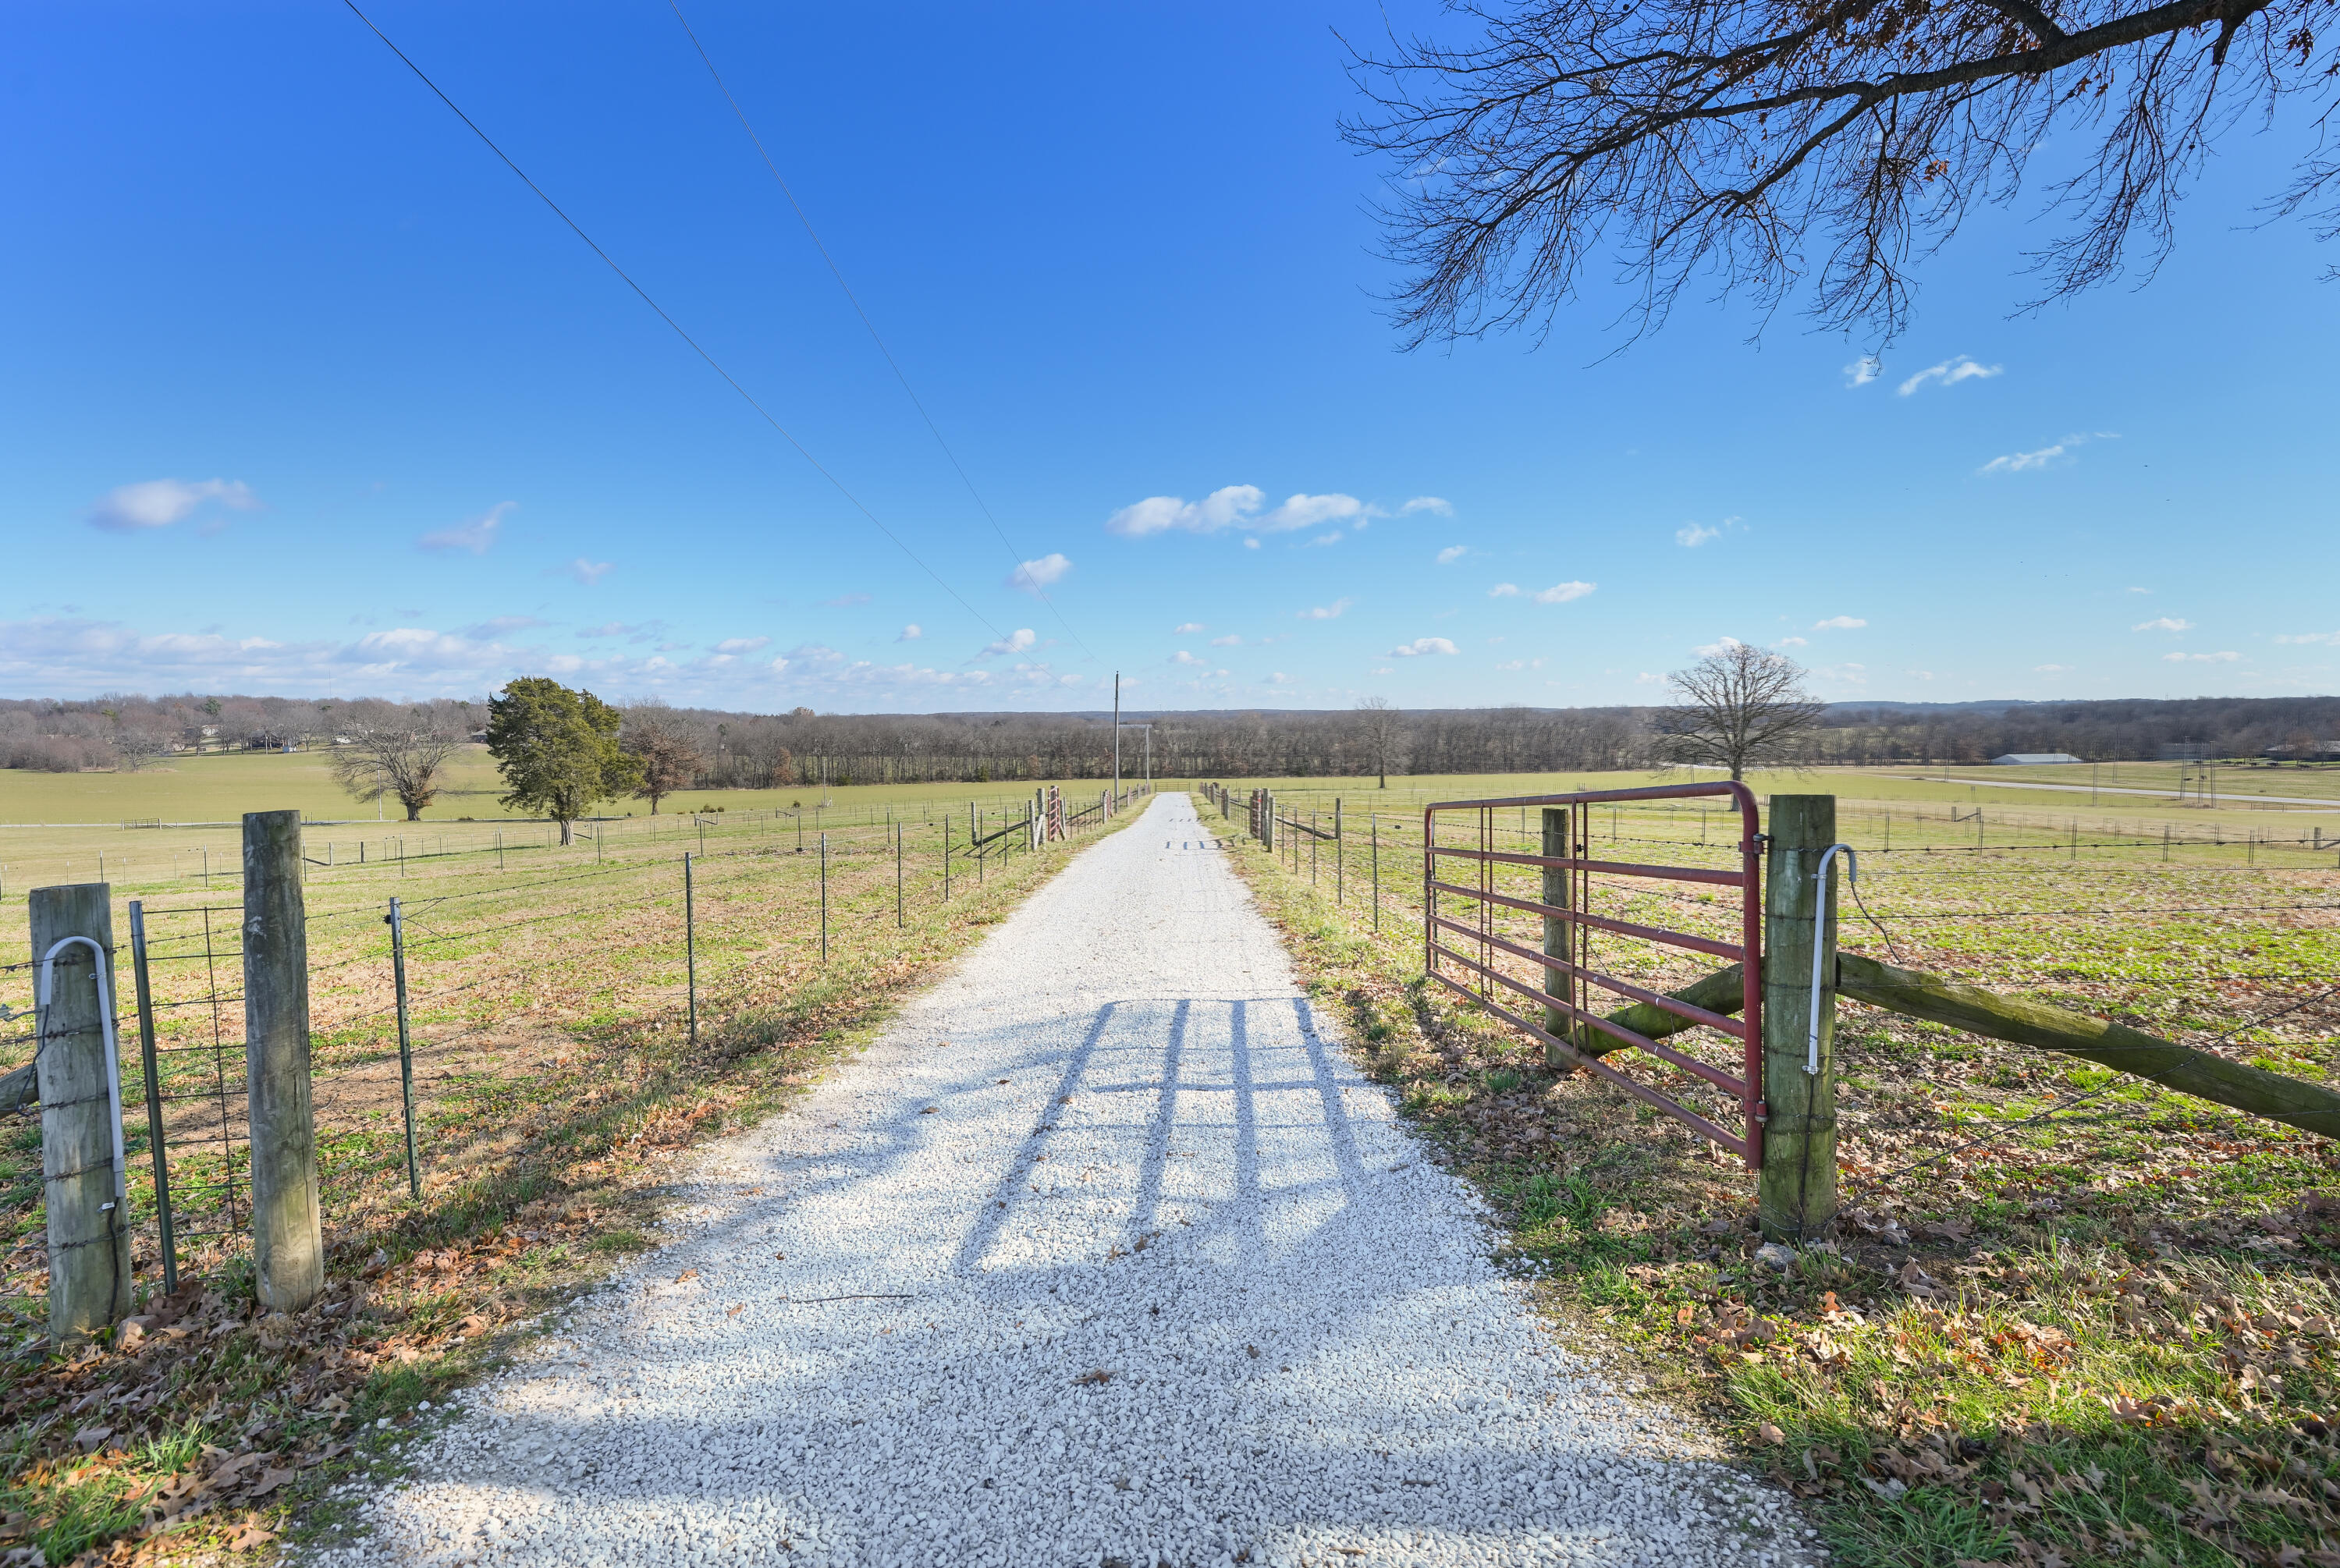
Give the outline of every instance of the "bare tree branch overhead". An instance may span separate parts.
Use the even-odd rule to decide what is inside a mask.
[[[1651,330],[1693,279],[1750,295],[1767,313],[1810,281],[1810,312],[1819,323],[1889,341],[1907,320],[1912,262],[1951,236],[1974,203],[2013,198],[2032,153],[2054,135],[2095,137],[2095,154],[2051,188],[2061,226],[2036,253],[2043,303],[2163,259],[2172,243],[2174,203],[2220,134],[2289,94],[2309,94],[2328,115],[2340,81],[2340,49],[2318,49],[2315,25],[2331,21],[2336,0],[1523,0],[1451,7],[1468,42],[1393,38],[1387,55],[1353,55],[1353,71],[1373,107],[1343,127],[1350,143],[1392,161],[1393,195],[1383,210],[1391,257],[1408,273],[1394,305],[1408,346],[1518,328],[1542,331],[1591,266],[1613,256],[1638,295],[1631,318]],[[2340,157],[2318,149],[2277,206],[2313,210],[2331,238]]]

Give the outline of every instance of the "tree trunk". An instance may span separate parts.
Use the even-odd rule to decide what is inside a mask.
[[[570,847],[574,841],[572,819],[565,817],[558,819],[560,829],[560,843],[561,847]]]

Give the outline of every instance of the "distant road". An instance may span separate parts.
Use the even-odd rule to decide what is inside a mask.
[[[2152,797],[2170,800],[2196,798],[2174,791],[2109,786],[2087,786],[2008,780],[1929,776],[1899,776],[1909,781],[1964,784],[1973,787]],[[2340,810],[2340,797],[2305,798],[2253,794],[2231,793],[2216,797],[2222,801],[2305,805]]]

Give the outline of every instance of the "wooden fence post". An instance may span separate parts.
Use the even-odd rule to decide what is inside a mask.
[[[1542,809],[1542,856],[1562,859],[1569,856],[1569,809],[1549,807]],[[1546,867],[1542,869],[1541,902],[1554,908],[1572,908],[1573,875],[1564,868]],[[1572,962],[1572,924],[1564,918],[1547,916],[1542,918],[1542,953],[1564,962]],[[1542,972],[1542,990],[1572,1001],[1576,999],[1574,976],[1556,973],[1548,968]],[[1554,1035],[1572,1038],[1578,1027],[1567,1014],[1548,1007],[1544,1010],[1546,1030]]]
[[[69,942],[35,973],[39,1039],[35,1056],[48,1253],[50,1335],[58,1345],[104,1328],[130,1313],[133,1278],[121,1152],[118,1062],[109,1061],[107,1023],[114,997],[109,886],[101,883],[34,888],[29,897],[31,954],[36,967],[62,942]]]
[[[263,1309],[295,1314],[309,1306],[323,1287],[322,1230],[312,1095],[304,906],[300,884],[301,822],[299,811],[246,813],[243,819],[243,968],[253,1241],[257,1295]]]
[[[1839,869],[1831,862],[1825,918],[1820,919],[1821,890],[1816,877],[1826,851],[1836,840],[1835,797],[1776,795],[1769,802],[1769,846],[1765,876],[1763,1096],[1768,1107],[1759,1190],[1759,1219],[1766,1239],[1793,1243],[1820,1239],[1832,1226],[1838,1210],[1837,1134],[1833,1041],[1836,988],[1836,882]],[[1820,950],[1818,1073],[1809,1072],[1815,942]]]

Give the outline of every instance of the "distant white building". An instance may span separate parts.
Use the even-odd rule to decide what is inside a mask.
[[[2067,753],[2057,752],[2054,753],[2010,753],[1991,759],[1992,765],[2017,766],[2029,766],[2080,763],[2082,759]]]

